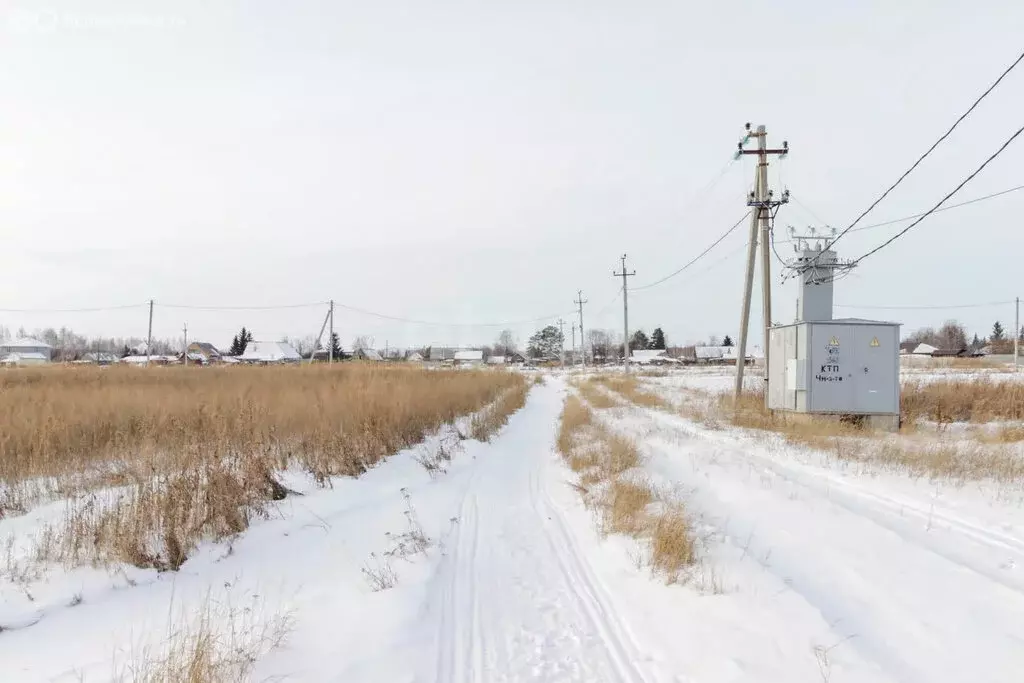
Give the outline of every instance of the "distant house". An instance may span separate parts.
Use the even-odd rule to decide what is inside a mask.
[[[681,362],[669,357],[666,350],[660,350],[642,349],[640,350],[631,351],[630,358],[632,363],[643,365],[670,365],[677,364]]]
[[[527,363],[527,359],[523,353],[517,352],[513,352],[505,356],[506,362],[508,364],[522,365]]]
[[[734,346],[699,346],[693,347],[694,363],[708,365],[736,365],[738,360],[738,347]],[[761,347],[754,346],[745,353],[745,365],[755,364],[759,359],[763,360],[764,356]]]
[[[46,354],[34,352],[16,352],[6,354],[0,361],[3,365],[12,366],[19,366],[40,365],[48,363],[49,360]]]
[[[371,349],[357,349],[355,353],[355,357],[361,360],[375,362],[382,362],[384,359],[378,351]]]
[[[927,356],[933,356],[938,349],[930,344],[915,342],[904,342],[900,344],[900,354],[904,355]]]
[[[407,356],[405,360],[409,362],[423,362],[424,359],[422,354],[418,352],[414,351]]]
[[[453,360],[456,365],[466,366],[481,365],[483,362],[483,351],[479,349],[470,349],[466,350],[456,351],[454,355]]]
[[[500,356],[497,355],[493,356],[489,356],[486,360],[486,364],[491,365],[505,365],[506,361],[506,357],[502,355]]]
[[[274,364],[297,363],[301,361],[300,355],[288,342],[252,341],[247,343],[245,350],[242,355],[237,358],[243,362],[257,364]]]
[[[151,365],[167,365],[178,362],[177,356],[154,355],[150,356],[134,354],[121,358],[118,362],[128,365],[140,366]]]
[[[436,347],[432,346],[429,351],[429,360],[432,362],[453,362],[456,351],[455,349],[446,347]]]
[[[88,352],[82,355],[80,361],[84,363],[103,365],[110,365],[116,363],[120,360],[116,354],[108,352],[100,351],[98,352]]]
[[[21,338],[13,340],[0,342],[0,362],[12,354],[18,354],[20,359],[25,362],[14,364],[35,364],[49,362],[52,356],[52,346],[40,340],[32,338]],[[42,361],[38,360],[41,355]]]
[[[188,355],[188,359],[190,363],[198,362],[204,364],[216,363],[221,361],[223,354],[214,346],[210,343],[206,342],[193,342],[188,347],[187,351]]]

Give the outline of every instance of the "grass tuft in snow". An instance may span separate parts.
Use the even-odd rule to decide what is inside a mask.
[[[593,412],[576,396],[570,394],[565,401],[558,439],[558,448],[569,467],[581,477],[575,487],[581,494],[586,504],[598,513],[599,526],[602,532],[630,535],[651,545],[645,559],[651,568],[672,584],[697,562],[697,540],[681,503],[668,494],[657,491],[639,469],[642,459],[635,442],[613,432],[595,421]],[[638,552],[635,561],[640,563],[643,553]]]
[[[176,622],[168,625],[167,639],[156,646],[148,645],[134,648],[130,658],[132,662],[116,671],[113,681],[139,683],[222,683],[247,681],[254,664],[260,657],[284,644],[294,625],[292,613],[265,614],[255,595],[252,603],[243,607],[216,603],[208,595],[203,605],[197,612],[180,617]]]
[[[530,386],[523,381],[507,389],[492,403],[475,413],[471,421],[471,436],[475,439],[486,442],[506,424],[510,416],[525,405]]]

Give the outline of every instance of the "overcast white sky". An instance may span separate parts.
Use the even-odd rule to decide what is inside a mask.
[[[172,338],[187,321],[192,336],[224,345],[243,323],[261,338],[316,333],[325,308],[211,312],[165,308],[159,304],[268,306],[328,300],[398,317],[469,324],[528,319],[571,311],[577,289],[584,289],[586,325],[622,330],[612,270],[626,251],[638,286],[658,279],[688,261],[741,216],[754,170],[750,158],[734,164],[707,190],[728,163],[746,121],[766,124],[772,143],[789,140],[791,157],[770,169],[773,188],[787,187],[811,212],[791,203],[780,212],[777,225],[847,224],[916,158],[1022,50],[1024,3],[907,0],[879,2],[476,2],[408,1],[60,2],[5,0],[0,10],[0,308],[37,309],[89,308],[157,301],[153,335]],[[932,217],[837,285],[836,302],[865,305],[948,305],[1009,300],[1020,294],[1023,191]],[[663,327],[671,343],[737,333],[746,226],[686,273],[630,298],[630,327]],[[922,212],[950,190],[1021,125],[1024,108],[1023,66],[864,223]],[[344,343],[361,333],[392,345],[490,342],[501,328],[428,326],[390,321],[340,309],[335,320]],[[142,307],[110,313],[0,313],[0,324],[11,328],[67,325],[84,334],[145,336],[146,310]],[[945,311],[840,310],[845,314],[900,320],[911,329],[955,316],[983,335],[997,317],[1012,326],[1013,306]],[[1018,167],[1023,141],[995,162],[957,197],[967,199],[1024,183]],[[903,226],[854,233],[836,245],[843,257],[856,257]],[[776,279],[776,320],[792,320],[795,292]],[[754,329],[760,329],[760,292],[755,290]],[[524,340],[537,326],[512,325]]]

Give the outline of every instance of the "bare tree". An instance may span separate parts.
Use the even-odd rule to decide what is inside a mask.
[[[610,358],[615,352],[614,339],[613,335],[609,331],[600,329],[591,329],[586,332],[587,341],[591,352],[595,358]]]
[[[494,355],[510,355],[516,351],[516,344],[514,335],[512,331],[513,330],[505,329],[499,335],[496,343],[494,347]]]
[[[373,336],[361,335],[355,338],[353,342],[353,351],[358,352],[373,349],[374,340]]]

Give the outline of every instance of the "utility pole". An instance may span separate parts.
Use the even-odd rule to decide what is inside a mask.
[[[148,366],[150,362],[152,343],[152,332],[153,310],[154,302],[151,298],[149,302],[149,320],[147,342],[147,358],[146,365]]]
[[[575,365],[575,360],[576,330],[576,324],[574,321],[572,324],[572,352],[573,360],[572,365]]]
[[[636,271],[628,272],[626,266],[626,262],[627,254],[621,255],[622,267],[622,272],[617,272],[613,271],[613,276],[622,277],[623,308],[624,314],[624,371],[627,375],[629,371],[630,346],[629,341],[628,314],[628,283],[627,278],[636,275]]]
[[[558,323],[560,335],[560,364],[563,368],[565,364],[564,361],[564,320],[561,318],[559,318]]]
[[[751,132],[751,124],[746,123],[746,136],[738,144],[737,159],[743,155],[757,155],[758,161],[756,169],[754,190],[748,197],[747,205],[751,208],[751,223],[748,241],[747,260],[737,355],[737,371],[735,387],[735,395],[737,400],[742,392],[748,334],[750,307],[759,227],[762,252],[762,282],[764,341],[763,349],[765,358],[766,378],[769,359],[769,336],[772,323],[771,312],[770,237],[772,220],[778,207],[788,202],[788,190],[784,192],[781,201],[773,201],[773,191],[768,188],[768,157],[773,154],[784,158],[788,153],[788,142],[784,141],[780,149],[768,149],[766,128],[762,125],[758,126],[755,132]],[[757,138],[757,149],[745,149],[744,145],[752,138]]]
[[[184,334],[183,343],[184,343],[183,358],[184,365],[187,366],[188,364],[188,354],[187,327],[187,323],[184,323],[183,328],[183,336]]]
[[[1018,368],[1019,358],[1020,325],[1020,298],[1016,296],[1015,303],[1016,307],[1015,311],[1014,348],[1014,368],[1016,373]]]
[[[583,319],[583,305],[589,302],[582,298],[582,290],[578,290],[578,297],[574,302],[578,307],[581,353],[582,365],[586,368],[586,354]]]
[[[333,355],[334,347],[333,349],[334,341],[334,300],[330,299],[329,318],[329,338],[328,342],[329,350],[328,357],[329,355],[329,364],[333,364],[334,354]]]

